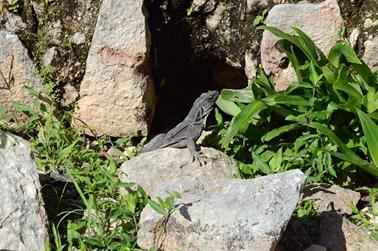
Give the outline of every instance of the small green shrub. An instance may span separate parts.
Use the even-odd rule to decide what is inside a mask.
[[[378,226],[377,222],[378,216],[378,208],[376,202],[378,195],[378,188],[374,187],[368,189],[369,199],[370,205],[369,207],[365,207],[363,210],[359,210],[356,206],[349,202],[349,206],[352,210],[352,215],[350,216],[350,220],[357,225],[367,229],[370,234],[370,236],[376,240],[378,240]],[[355,189],[358,190],[360,189]]]
[[[18,13],[20,10],[20,0],[8,0],[8,10],[14,13]]]
[[[136,235],[139,228],[139,219],[142,209],[149,203],[149,199],[143,189],[135,184],[122,182],[118,178],[117,170],[121,163],[133,156],[134,152],[131,148],[130,137],[120,138],[113,142],[109,137],[104,137],[89,139],[74,128],[70,127],[71,113],[58,110],[55,94],[56,84],[49,75],[52,70],[46,69],[41,71],[41,78],[46,91],[39,92],[30,87],[27,87],[31,94],[37,98],[33,108],[23,104],[15,104],[18,109],[28,115],[29,119],[27,123],[21,123],[14,127],[8,125],[12,123],[8,117],[6,123],[0,123],[1,129],[17,128],[24,136],[28,135],[34,155],[38,170],[48,175],[56,169],[64,169],[74,184],[84,206],[77,205],[76,209],[66,212],[62,212],[55,218],[51,220],[52,239],[46,245],[46,250],[71,250],[75,249],[86,250],[137,250]],[[111,147],[114,154],[108,154]],[[64,196],[57,194],[58,198]],[[121,190],[127,191],[121,194]],[[4,124],[9,127],[4,128]]]
[[[378,127],[376,123],[378,116],[378,88],[377,73],[372,73],[366,65],[344,41],[333,45],[327,58],[316,47],[311,39],[299,29],[293,28],[297,35],[290,35],[272,27],[260,27],[269,31],[281,39],[283,49],[289,59],[297,77],[297,81],[291,84],[287,90],[278,93],[274,90],[273,79],[267,77],[262,70],[257,78],[247,88],[240,90],[224,89],[217,102],[218,107],[224,112],[232,116],[231,122],[224,122],[219,113],[218,120],[221,147],[240,161],[240,168],[245,177],[279,172],[294,168],[301,168],[308,176],[310,181],[324,181],[337,178],[339,172],[354,172],[359,169],[368,173],[378,179]]]
[[[176,207],[174,204],[174,200],[177,198],[181,198],[181,195],[176,191],[172,192],[167,193],[169,194],[167,198],[164,200],[160,197],[158,195],[157,200],[157,201],[150,200],[149,203],[149,204],[151,207],[153,209],[158,213],[160,214],[167,215],[171,214],[172,212]]]

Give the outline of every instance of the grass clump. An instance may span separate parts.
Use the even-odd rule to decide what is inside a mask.
[[[141,211],[148,203],[149,199],[141,187],[133,183],[121,182],[118,177],[117,170],[121,163],[135,154],[131,147],[130,138],[120,138],[114,141],[108,137],[88,138],[74,128],[70,127],[71,112],[59,110],[54,97],[53,84],[51,78],[43,78],[47,90],[42,93],[29,88],[30,92],[36,97],[35,108],[21,104],[15,105],[18,109],[28,115],[29,119],[27,123],[18,122],[17,126],[12,126],[12,121],[8,119],[0,124],[0,130],[7,131],[15,129],[17,133],[22,135],[29,140],[34,153],[38,171],[48,176],[56,171],[61,173],[73,183],[78,195],[71,204],[70,208],[63,208],[55,214],[49,216],[51,232],[53,236],[47,245],[47,250],[137,250],[136,235],[139,225],[139,219]],[[58,188],[51,189],[56,193],[54,196],[60,205],[67,189],[65,185],[62,189]],[[43,187],[43,191],[50,188],[52,184],[48,184]],[[111,148],[113,153],[119,154],[108,154]],[[120,194],[121,189],[128,192]]]

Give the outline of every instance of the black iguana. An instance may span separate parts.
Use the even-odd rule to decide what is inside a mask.
[[[197,149],[196,142],[205,126],[207,118],[212,109],[214,104],[216,101],[219,94],[218,91],[208,91],[208,92],[201,94],[195,101],[190,111],[184,120],[175,127],[165,134],[160,134],[156,136],[147,144],[143,148],[141,152],[142,153],[158,149],[167,147],[182,148],[187,147],[191,153],[193,157],[193,161],[197,160],[201,163]]]

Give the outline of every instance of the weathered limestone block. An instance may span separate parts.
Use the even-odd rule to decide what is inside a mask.
[[[138,233],[138,246],[148,249],[153,246],[166,250],[274,250],[276,245],[292,214],[299,199],[302,186],[305,180],[305,176],[299,169],[287,172],[258,178],[252,180],[230,179],[219,179],[209,182],[204,186],[196,186],[196,191],[181,194],[182,198],[175,201],[176,209],[169,215],[164,216],[158,213],[148,206],[143,211],[141,217],[141,227]],[[160,197],[164,195],[161,190]]]
[[[307,3],[291,4],[282,4],[274,6],[269,13],[266,21],[266,25],[275,27],[289,33],[293,33],[292,26],[297,27],[304,31],[314,42],[319,49],[326,55],[334,44],[339,40],[338,31],[343,26],[343,21],[338,4],[336,0],[327,0],[318,4]],[[280,51],[277,42],[280,40],[269,31],[264,31],[261,43],[261,59],[263,67],[267,74],[273,74],[277,90],[285,90],[290,82],[296,81],[295,73],[290,64],[281,64],[284,60],[285,56],[284,52]]]
[[[235,161],[220,151],[210,148],[200,147],[203,154],[202,158],[206,161],[205,165],[200,167],[198,162],[192,162],[193,158],[188,149],[164,148],[149,152],[144,153],[124,163],[119,169],[120,179],[123,181],[131,181],[141,185],[146,192],[150,195],[154,195],[160,190],[164,190],[183,192],[189,192],[199,186],[213,180],[221,178],[231,178],[238,175],[238,169]]]
[[[155,97],[154,88],[148,73],[148,60],[149,34],[142,11],[143,0],[126,1],[122,0],[104,0],[101,6],[86,65],[86,73],[81,84],[80,97],[76,114],[80,121],[88,125],[98,133],[114,136],[121,136],[131,134],[146,135],[155,110]]]
[[[47,218],[43,204],[41,193],[41,187],[35,165],[34,161],[31,156],[31,151],[23,140],[13,135],[0,132],[0,223],[0,250],[15,250],[19,251],[44,250],[45,241],[48,239],[47,224]]]
[[[365,49],[364,56],[363,54],[363,59],[368,66],[374,71],[378,71],[378,36],[377,36],[373,38],[375,39],[365,41],[364,45]]]
[[[31,86],[37,91],[42,90],[42,86],[36,74],[36,70],[26,48],[22,44],[17,35],[9,31],[4,30],[0,30],[0,107],[4,108],[6,114],[15,119],[26,119],[23,115],[14,108],[13,103],[21,103],[33,106],[33,101],[34,99],[25,86]]]
[[[341,214],[352,214],[352,210],[348,204],[356,205],[360,199],[361,195],[359,193],[349,189],[343,188],[335,184],[331,185],[323,184],[312,184],[314,185],[309,185],[304,188],[304,196],[303,200],[314,200],[314,205],[318,213],[325,211],[330,211],[334,210]]]

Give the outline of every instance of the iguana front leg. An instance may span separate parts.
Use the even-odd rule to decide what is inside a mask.
[[[187,148],[188,148],[193,158],[193,161],[197,161],[196,160],[200,163],[201,166],[205,164],[206,163],[202,160],[201,159],[200,154],[200,150],[198,146],[197,147],[196,142],[202,131],[202,126],[195,124],[196,125],[192,125],[188,126],[187,144]]]

